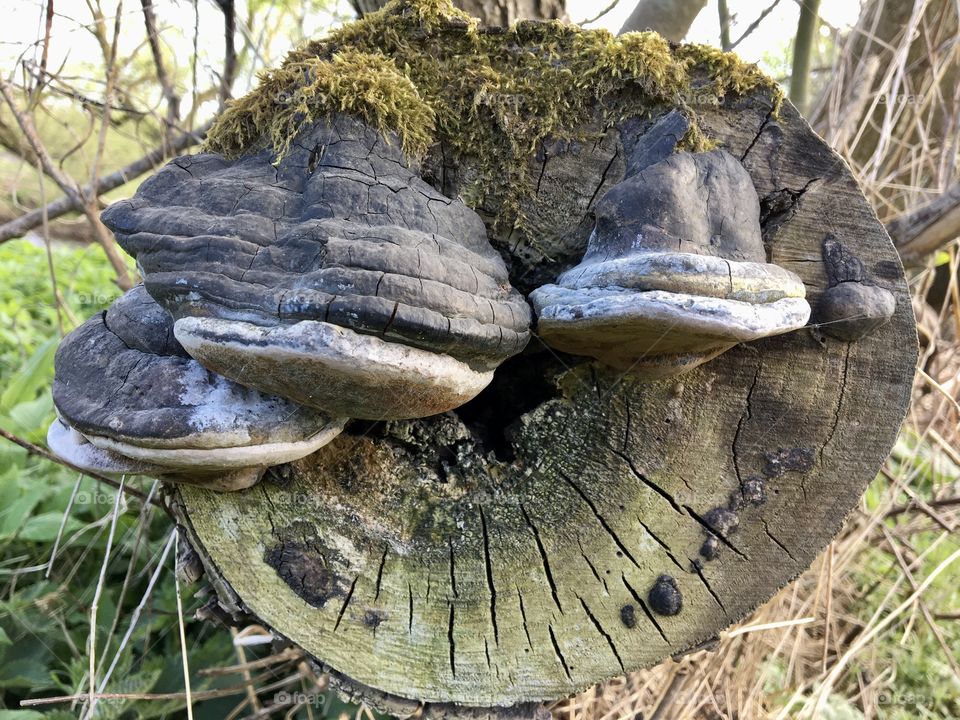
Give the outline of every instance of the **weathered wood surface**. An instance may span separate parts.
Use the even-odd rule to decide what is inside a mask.
[[[388,696],[483,707],[557,698],[704,643],[756,607],[808,566],[836,532],[889,451],[908,403],[917,340],[907,289],[896,251],[840,158],[831,152],[789,105],[774,119],[769,96],[759,92],[698,112],[702,129],[747,166],[762,200],[764,236],[771,260],[803,278],[813,310],[827,285],[820,244],[830,232],[861,259],[874,280],[897,295],[894,320],[860,342],[849,344],[806,330],[735,348],[678,380],[641,384],[619,371],[549,351],[535,340],[524,354],[502,365],[492,385],[470,404],[454,412],[422,420],[352,426],[323,450],[250,490],[225,496],[183,486],[179,491],[184,520],[210,572],[235,601],[377,701]],[[525,293],[579,259],[589,232],[589,205],[623,175],[625,150],[648,121],[638,121],[593,143],[545,148],[539,159],[537,194],[525,209],[530,233],[493,240],[513,260],[511,282]],[[648,593],[663,574],[675,578],[683,606],[675,616],[656,613]],[[457,173],[445,171],[445,193],[455,194]]]

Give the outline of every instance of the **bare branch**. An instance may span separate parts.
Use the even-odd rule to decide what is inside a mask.
[[[757,29],[763,21],[779,4],[781,0],[774,0],[771,4],[761,12],[757,19],[752,22],[739,37],[739,38],[731,43],[728,49],[732,51],[744,40]]]
[[[140,491],[125,485],[121,488],[121,484],[113,479],[78,467],[56,456],[44,449],[0,427],[0,436],[25,449],[31,455],[45,459],[63,466],[106,484],[127,494],[138,498],[145,502],[149,498]],[[157,501],[151,501],[158,506],[166,510],[166,507]]]
[[[165,135],[169,141],[170,128],[179,120],[179,107],[180,99],[176,92],[167,70],[162,55],[152,0],[141,0],[142,10],[147,37],[154,63],[157,78],[164,98],[167,104],[167,126]]]
[[[154,169],[167,158],[201,142],[204,135],[212,123],[207,122],[192,133],[183,133],[172,139],[169,144],[162,144],[140,158],[121,169],[99,178],[95,186],[87,185],[80,189],[83,195],[95,197],[110,191]],[[0,226],[0,243],[15,238],[21,237],[30,230],[41,225],[43,220],[43,212],[41,208],[24,214]],[[80,211],[84,208],[72,196],[68,195],[51,202],[47,206],[48,219],[52,220],[74,211]]]
[[[0,92],[8,104],[25,138],[36,155],[45,174],[52,178],[87,218],[99,243],[107,256],[115,272],[117,284],[123,289],[128,289],[133,286],[126,265],[112,236],[99,219],[97,198],[94,194],[86,195],[74,179],[61,170],[50,156],[41,140],[31,117],[18,107],[13,92],[13,88],[5,78],[0,75]]]
[[[951,241],[960,237],[960,183],[956,183],[938,198],[888,223],[887,228],[902,258],[906,261],[917,261],[938,250]]]
[[[224,63],[219,96],[221,107],[231,95],[231,89],[235,78],[237,63],[237,57],[235,45],[235,37],[236,21],[234,0],[215,0],[224,17],[224,38],[225,50]]]

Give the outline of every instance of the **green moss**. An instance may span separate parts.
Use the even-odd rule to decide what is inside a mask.
[[[558,22],[521,22],[505,30],[486,30],[446,0],[394,0],[381,10],[291,52],[279,69],[262,74],[258,88],[229,106],[209,133],[206,148],[230,156],[268,145],[282,157],[301,124],[337,111],[356,114],[385,133],[394,130],[408,155],[421,156],[433,143],[441,142],[459,158],[470,157],[479,174],[472,186],[461,190],[470,204],[495,209],[500,230],[522,225],[522,201],[532,186],[530,160],[544,139],[585,140],[600,136],[606,128],[628,117],[653,115],[669,107],[680,107],[695,121],[692,105],[718,101],[730,93],[746,93],[760,86],[774,89],[776,84],[735,56],[702,46],[674,47],[656,33],[631,33],[617,37],[604,30],[587,30]],[[684,140],[685,149],[704,149],[711,144],[695,126]]]
[[[207,142],[209,148],[231,155],[267,140],[280,158],[287,152],[301,125],[335,111],[357,115],[384,133],[395,132],[402,140],[404,151],[413,156],[422,154],[433,139],[434,111],[420,96],[414,83],[398,70],[391,58],[346,48],[327,59],[315,56],[305,56],[285,63],[281,68],[261,74],[257,90],[231,104],[221,115]]]

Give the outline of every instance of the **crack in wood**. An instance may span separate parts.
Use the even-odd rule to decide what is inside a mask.
[[[768,125],[772,120],[774,112],[774,108],[772,106],[766,115],[754,137],[746,149],[741,156],[739,161],[743,162],[756,144]]]
[[[627,580],[625,575],[621,572],[621,579],[623,584],[634,600],[640,607],[650,622],[656,629],[663,639],[668,644],[672,644],[643,599],[640,595]]]
[[[719,541],[744,560],[749,560],[750,558],[733,544],[724,534],[720,532],[706,520],[698,514],[689,505],[684,505],[684,508],[691,517],[705,529],[708,533],[717,537]]]
[[[487,585],[490,597],[490,616],[496,645],[499,646],[499,632],[496,613],[497,595],[494,583],[487,525],[485,514],[481,505],[479,509],[483,542],[486,577]]]
[[[455,611],[452,601],[449,605],[449,609],[448,630],[447,635],[449,651],[449,659],[451,671],[453,678],[456,678],[455,644],[453,632],[455,619]]]
[[[577,537],[578,546],[582,557],[587,564],[598,583],[603,585],[605,592],[609,593],[606,581],[598,572],[593,563],[585,552],[579,537]]]
[[[683,571],[684,569],[683,565],[677,560],[668,544],[657,535],[637,516],[638,522],[647,534],[654,539],[654,540],[666,553],[669,558],[677,568]]]
[[[548,624],[548,632],[557,657],[562,666],[567,679],[572,683],[573,679],[571,675],[569,667],[561,651],[554,632],[552,625]]]
[[[603,528],[613,540],[616,545],[637,568],[641,567],[633,555],[600,513],[594,503],[576,483],[564,473],[560,472],[559,476],[570,485],[591,510],[598,521]]]
[[[613,639],[608,632],[604,629],[599,621],[595,616],[583,598],[578,595],[578,598],[586,614],[598,632],[604,637],[612,652],[622,672],[626,672],[624,665]]]
[[[378,602],[380,596],[383,572],[388,550],[389,549],[385,548],[381,557],[376,578],[374,602]]]
[[[704,585],[708,592],[726,617],[730,617],[719,595],[714,590],[702,572],[702,567],[699,560],[692,560],[691,565],[694,571]]]
[[[412,585],[408,581],[408,634],[412,634],[413,612],[413,600]]]
[[[517,593],[524,632],[527,640],[529,649],[533,650],[533,647],[529,631],[523,598],[519,585],[515,585]]]
[[[560,601],[556,584],[550,568],[548,557],[537,528],[533,523],[523,504],[520,502],[520,508],[523,515],[528,526],[532,532],[541,557],[543,567],[553,599],[559,611],[563,614],[563,608]]]
[[[455,572],[455,562],[454,551],[452,545],[452,541],[448,540],[449,556],[449,571],[452,594],[455,599],[459,597],[456,581]]]
[[[762,360],[758,360],[753,380],[746,395],[745,402],[745,408],[738,421],[737,426],[731,446],[734,468],[742,495],[743,481],[740,465],[738,446],[745,421],[753,418],[752,400],[753,394],[759,382],[763,364]]]
[[[822,455],[826,448],[832,441],[839,425],[842,406],[847,384],[850,357],[852,344],[847,342],[840,382],[840,386],[836,404],[834,411],[834,418],[827,438],[821,446],[819,455],[822,463]]]
[[[790,551],[788,547],[777,538],[770,530],[766,520],[760,519],[766,535],[794,562],[797,562],[797,560]]]
[[[674,510],[678,513],[683,514],[681,507],[672,496],[672,495],[655,483],[650,480],[642,473],[637,470],[631,457],[625,453],[613,449],[612,452],[623,460],[629,467],[633,475],[647,487],[655,492],[669,503]]]
[[[340,608],[336,622],[334,626],[334,631],[335,633],[338,629],[348,606],[351,601],[359,575],[356,575],[352,581],[343,603]]]

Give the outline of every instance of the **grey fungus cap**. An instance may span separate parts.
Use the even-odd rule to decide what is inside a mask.
[[[830,284],[820,301],[816,320],[824,333],[838,339],[849,342],[857,341],[869,335],[891,319],[896,309],[896,300],[891,292],[871,282],[861,261],[855,256],[833,235],[828,235],[823,241],[823,256]]]
[[[211,372],[189,356],[173,337],[173,321],[139,285],[119,299],[106,311],[89,319],[65,338],[57,352],[53,394],[58,416],[47,435],[51,450],[78,467],[107,474],[145,474],[180,482],[190,482],[223,490],[241,489],[256,482],[266,467],[310,455],[337,435],[347,420],[300,407],[286,399],[264,395]]]
[[[443,412],[468,401],[488,384],[498,364],[521,351],[529,339],[530,309],[522,295],[511,287],[503,259],[490,245],[482,219],[467,206],[436,191],[404,160],[400,148],[357,120],[339,116],[331,122],[308,124],[281,161],[265,150],[230,161],[212,153],[178,158],[142,185],[133,198],[113,204],[102,216],[124,249],[136,258],[149,292],[176,320],[176,339],[206,367],[237,382],[334,414],[375,420],[417,417]]]
[[[595,205],[595,226],[582,262],[530,295],[537,315],[539,336],[552,347],[568,353],[591,356],[647,380],[677,375],[707,361],[739,343],[803,328],[810,314],[803,283],[794,273],[766,261],[759,222],[759,201],[749,175],[737,159],[722,150],[699,153],[671,153],[673,143],[662,143],[665,126],[676,136],[683,135],[673,114],[651,130],[649,140],[635,149],[627,171],[633,173],[606,193]]]

